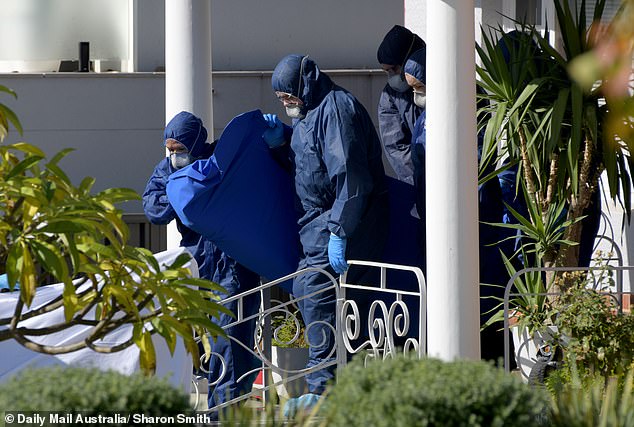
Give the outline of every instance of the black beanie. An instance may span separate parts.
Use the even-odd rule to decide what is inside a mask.
[[[425,46],[425,42],[420,37],[401,25],[395,25],[385,36],[378,49],[377,54],[379,64],[398,65],[403,66],[409,55]]]

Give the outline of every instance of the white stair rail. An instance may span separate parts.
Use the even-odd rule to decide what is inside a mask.
[[[394,357],[399,351],[413,352],[419,357],[426,355],[426,284],[422,271],[415,267],[365,261],[352,260],[347,262],[352,269],[357,268],[377,269],[378,282],[371,284],[350,283],[348,279],[350,270],[339,277],[340,283],[327,271],[317,268],[304,269],[231,297],[223,299],[221,303],[237,302],[238,307],[235,320],[224,328],[230,327],[257,318],[258,326],[253,334],[257,345],[255,349],[249,349],[235,337],[227,337],[262,361],[262,367],[245,373],[243,377],[263,370],[262,398],[266,401],[268,392],[272,389],[305,376],[309,373],[336,365],[341,370],[351,356],[364,352],[367,358],[381,358]],[[271,359],[271,345],[272,337],[271,318],[274,313],[284,313],[288,316],[294,316],[292,309],[301,300],[314,297],[321,293],[334,291],[336,299],[335,325],[329,325],[335,338],[335,343],[329,355],[331,360],[309,368],[290,370],[275,366]],[[274,286],[310,272],[317,272],[324,275],[329,281],[328,285],[319,290],[300,297],[292,297],[286,302],[270,300],[270,289]],[[202,408],[199,388],[196,379],[202,379],[203,375],[194,375],[195,409],[200,412],[213,412],[253,396],[254,391],[209,409]],[[246,317],[243,309],[244,299],[258,292],[262,293],[262,301],[260,313]],[[391,269],[412,276],[407,283],[416,283],[411,290],[389,279]],[[378,297],[373,300],[364,299],[367,311],[362,313],[358,302],[345,296],[365,294]],[[218,378],[208,384],[210,391],[225,375],[225,363],[217,353],[211,357],[219,357],[223,366]],[[269,384],[268,372],[275,372],[284,379]],[[361,326],[367,320],[367,330],[362,335]],[[411,312],[419,314],[418,319],[411,319]],[[203,369],[201,374],[208,375],[207,371]],[[407,301],[417,307],[408,306]]]
[[[339,340],[338,357],[338,368],[344,367],[349,356],[368,350],[368,357],[381,358],[394,357],[398,351],[396,339],[401,338],[403,353],[413,351],[420,357],[426,356],[426,308],[427,300],[425,279],[421,270],[417,267],[358,260],[351,260],[347,262],[350,267],[340,278],[340,288],[338,304],[339,322],[338,333]],[[348,273],[356,266],[363,266],[379,270],[379,285],[348,283]],[[354,300],[347,298],[349,289],[379,295],[380,298],[370,302],[367,314],[367,323],[364,323],[358,305]],[[404,289],[388,282],[388,270],[400,271],[413,275],[416,280],[416,287],[412,289]],[[410,315],[411,308],[404,301],[405,296],[417,301],[418,317],[414,337],[410,331],[411,320]],[[367,325],[367,338],[358,344],[362,325]]]
[[[300,301],[330,291],[334,291],[337,300],[339,290],[336,279],[327,271],[317,268],[306,268],[283,277],[263,284],[257,287],[234,296],[226,298],[220,301],[221,305],[236,301],[238,306],[235,320],[222,328],[227,329],[238,324],[254,319],[258,319],[259,329],[263,325],[270,324],[270,317],[274,312],[288,311],[288,307],[295,305]],[[245,317],[243,307],[244,299],[256,293],[262,292],[262,296],[269,295],[270,288],[286,281],[291,280],[309,272],[317,272],[326,276],[330,284],[316,291],[270,307],[270,300],[263,299],[264,303],[260,312],[251,316]],[[312,367],[299,370],[284,370],[274,365],[271,360],[271,350],[270,327],[268,337],[265,328],[261,334],[264,344],[262,349],[259,345],[254,349],[247,348],[237,337],[227,336],[228,339],[241,346],[247,351],[262,361],[262,366],[247,372],[236,381],[242,380],[246,376],[263,370],[265,379],[267,371],[274,371],[285,379],[281,382],[275,382],[271,384],[264,383],[262,390],[265,400],[267,391],[283,383],[288,382],[305,376],[309,373],[330,367],[337,363],[336,358],[329,362],[325,362]],[[200,408],[200,399],[197,394],[195,409],[200,412],[212,412],[249,398],[255,393],[251,392],[233,399],[211,408]],[[226,375],[225,362],[220,355],[212,353],[212,357],[219,357],[223,368],[218,377],[207,384],[210,390]],[[335,345],[328,356],[334,356],[337,346],[336,324],[330,326],[335,337]],[[256,343],[258,341],[258,332],[257,328],[253,332]],[[208,374],[208,370],[200,369],[204,374]],[[194,393],[198,393],[199,389],[195,386]]]

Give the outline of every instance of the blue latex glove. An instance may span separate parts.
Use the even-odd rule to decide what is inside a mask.
[[[329,261],[331,265],[337,274],[343,274],[348,267],[345,257],[346,245],[346,239],[343,239],[331,233],[329,242],[328,247],[328,253]]]
[[[301,396],[297,398],[292,398],[287,401],[284,406],[283,411],[283,416],[288,418],[291,417],[295,417],[298,411],[308,412],[312,410],[317,404],[322,396],[313,393],[309,393]]]
[[[268,127],[264,132],[262,136],[264,140],[270,148],[275,148],[279,147],[285,143],[284,132],[283,124],[275,114],[263,114],[264,119],[267,123]]]

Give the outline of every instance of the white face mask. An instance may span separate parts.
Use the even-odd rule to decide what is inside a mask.
[[[425,108],[426,104],[426,93],[422,92],[417,92],[415,91],[413,95],[413,100],[415,105],[421,108]]]
[[[170,153],[170,159],[171,165],[176,169],[180,169],[190,164],[192,161],[190,154],[186,152],[180,153]]]
[[[301,106],[300,106],[296,104],[292,104],[285,107],[286,113],[290,118],[294,118],[301,119],[305,117],[305,116],[301,111]]]
[[[389,74],[387,80],[389,86],[396,91],[403,93],[409,91],[410,87],[406,80],[405,80],[403,75],[400,73],[398,74]]]

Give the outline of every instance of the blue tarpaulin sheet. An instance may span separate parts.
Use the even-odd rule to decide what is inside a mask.
[[[261,136],[267,125],[259,109],[236,116],[226,127],[218,142],[214,153],[209,159],[197,161],[171,175],[167,187],[168,198],[183,224],[208,238],[230,256],[249,269],[271,281],[296,271],[300,252],[296,211],[294,205],[294,190],[292,176],[275,161]]]
[[[277,163],[261,136],[267,125],[259,109],[236,116],[226,127],[218,142],[213,156],[206,160],[199,160],[171,175],[167,187],[168,198],[183,224],[208,238],[229,255],[248,268],[269,280],[274,280],[296,271],[301,248],[298,235],[297,216],[292,175]],[[382,262],[422,266],[424,257],[421,253],[416,219],[410,214],[415,202],[413,186],[388,178],[390,197],[390,231]],[[405,288],[415,290],[416,286],[413,275],[392,272],[395,281]],[[282,286],[290,292],[291,283],[286,281]]]

